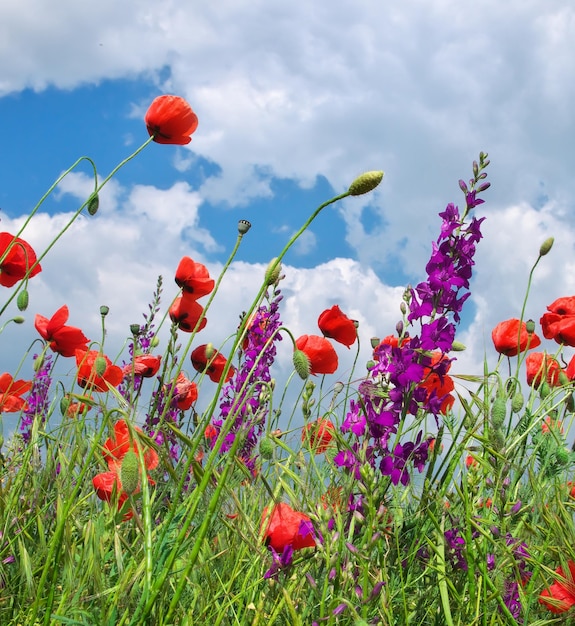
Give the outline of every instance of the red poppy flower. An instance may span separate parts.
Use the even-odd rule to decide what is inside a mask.
[[[205,429],[204,434],[205,438],[209,440],[210,441],[218,436],[218,431],[214,425],[212,424],[208,424]]]
[[[163,95],[156,98],[150,106],[145,116],[145,121],[148,132],[155,142],[162,144],[171,144],[184,145],[190,143],[192,133],[197,129],[198,119],[188,103],[181,97],[170,95]]]
[[[558,577],[547,589],[543,590],[539,598],[539,602],[545,606],[553,613],[561,613],[565,612],[575,605],[575,562],[569,560],[568,565],[569,574],[565,574],[561,566],[555,570]]]
[[[544,314],[540,320],[544,337],[548,339],[553,339],[558,343],[575,347],[575,296],[563,297],[556,300],[550,305],[547,308],[549,312]]]
[[[7,287],[11,287],[21,280],[24,279],[30,268],[36,263],[37,259],[35,252],[27,242],[6,232],[0,233],[0,285]],[[32,277],[38,274],[42,269],[39,263],[34,268],[28,275]]]
[[[123,375],[125,376],[133,374],[141,377],[150,378],[156,375],[161,365],[161,356],[157,356],[149,354],[142,354],[135,357],[132,364],[126,365],[123,369]]]
[[[355,323],[343,313],[338,305],[335,305],[321,313],[318,319],[318,325],[324,336],[335,340],[349,348],[356,340],[357,336],[357,329]]]
[[[314,533],[313,526],[309,517],[302,513],[294,511],[288,504],[280,503],[273,507],[271,514],[268,519],[268,511],[267,507],[264,509],[262,517],[262,530],[266,545],[272,548],[279,553],[283,552],[285,548],[289,546],[294,550],[301,549],[307,547],[315,547]]]
[[[76,350],[75,354],[78,367],[77,380],[80,387],[87,388],[97,391],[108,391],[109,386],[116,387],[122,382],[124,376],[121,368],[113,364],[108,357],[95,350]]]
[[[527,349],[538,347],[541,343],[540,339],[535,333],[528,334],[526,326],[526,322],[521,322],[521,332],[520,329],[520,319],[509,319],[498,324],[492,331],[492,339],[497,352],[509,357],[518,355],[518,346],[521,353]]]
[[[310,365],[310,373],[314,375],[319,374],[330,374],[335,372],[338,366],[338,357],[332,345],[326,338],[314,335],[303,335],[296,340],[296,348],[306,354]]]
[[[70,418],[75,418],[86,413],[91,410],[92,406],[91,404],[82,402],[78,402],[69,404],[66,410],[66,416]]]
[[[432,364],[424,369],[424,379],[420,386],[427,390],[429,400],[433,393],[437,398],[441,400],[440,412],[444,415],[454,406],[455,398],[451,393],[455,387],[453,380],[447,373],[449,371],[451,363],[448,363],[444,373],[440,376],[434,369],[444,360],[448,359],[439,352],[432,353]]]
[[[193,261],[190,257],[184,256],[181,260],[176,271],[175,278],[176,284],[187,294],[193,294],[194,300],[209,294],[214,289],[215,281],[210,276],[207,268],[201,263]]]
[[[548,433],[554,431],[558,432],[562,435],[564,432],[563,426],[561,420],[554,419],[548,415],[541,423],[541,427],[542,433]]]
[[[201,373],[206,372],[209,378],[214,382],[219,382],[223,374],[223,371],[227,363],[227,359],[208,344],[203,344],[194,349],[191,354],[191,361],[194,368]],[[231,365],[224,382],[228,382],[235,372],[235,368]]]
[[[184,294],[176,299],[168,311],[172,322],[178,324],[179,329],[185,332],[192,332],[196,326],[203,312],[203,307],[196,301],[194,297],[188,294]],[[207,318],[204,316],[196,332],[200,331],[207,325]]]
[[[63,305],[49,320],[44,316],[37,314],[35,317],[35,327],[44,340],[48,342],[51,349],[65,357],[74,357],[76,350],[87,350],[88,339],[79,328],[65,325],[69,315],[69,311],[67,305]]]
[[[322,418],[310,423],[303,427],[301,437],[304,443],[308,442],[311,449],[315,454],[322,454],[327,450],[332,439],[335,428],[333,424],[329,419]]]
[[[538,387],[545,379],[550,386],[560,386],[559,375],[562,369],[556,359],[542,352],[536,352],[528,355],[525,360],[527,380],[527,385]]]
[[[188,410],[197,399],[198,397],[197,383],[190,381],[181,371],[176,382],[172,400],[180,410],[184,411]]]
[[[5,412],[17,412],[26,408],[26,401],[21,396],[32,388],[32,381],[14,380],[12,376],[8,373],[3,373],[0,377],[0,413]]]
[[[107,502],[112,502],[113,494],[117,494],[119,511],[129,495],[122,491],[122,485],[120,476],[123,460],[129,450],[133,450],[135,454],[139,455],[138,443],[130,438],[130,432],[127,424],[123,419],[114,424],[114,436],[107,439],[104,445],[104,458],[110,471],[97,474],[92,480],[97,496]],[[157,468],[159,461],[159,457],[153,448],[146,448],[143,452],[144,463],[148,471]],[[148,477],[148,481],[153,485],[154,481]],[[135,427],[136,432],[142,432],[139,428]],[[134,493],[140,491],[138,487]],[[123,519],[129,519],[130,515]]]

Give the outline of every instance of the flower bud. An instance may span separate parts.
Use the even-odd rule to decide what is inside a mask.
[[[554,243],[554,239],[553,237],[549,237],[542,243],[540,247],[539,254],[540,256],[544,256],[549,253]]]
[[[306,354],[303,351],[295,349],[293,355],[293,364],[296,371],[301,379],[305,380],[309,377],[311,369],[311,365],[309,360]]]
[[[97,192],[92,193],[87,202],[87,210],[89,215],[93,216],[97,213],[99,206],[99,196]]]
[[[151,348],[155,348],[160,344],[160,340],[156,334],[151,340],[150,345]]]
[[[60,401],[60,411],[62,416],[66,416],[68,408],[69,408],[70,404],[70,400],[67,396],[63,396]]]
[[[524,397],[521,391],[519,389],[513,396],[511,404],[511,409],[513,413],[518,413],[522,409],[524,402]]]
[[[281,271],[281,263],[277,262],[277,257],[274,257],[269,263],[265,273],[265,281],[266,285],[270,286],[276,284],[279,279]]]
[[[466,350],[466,346],[462,343],[458,341],[453,341],[453,342],[451,350],[457,352]]]
[[[564,466],[568,464],[570,459],[570,455],[568,450],[563,447],[559,447],[555,452],[555,457],[557,462],[560,466]]]
[[[34,360],[33,364],[33,368],[34,372],[38,372],[42,367],[44,363],[44,353],[39,354]]]
[[[15,316],[12,320],[13,322],[17,324],[21,324],[25,322],[25,318],[21,316]]]
[[[268,437],[266,437],[261,440],[259,447],[260,454],[263,459],[269,460],[273,458],[273,454],[275,446],[274,442]]]
[[[500,429],[505,421],[506,413],[506,400],[504,396],[498,394],[493,403],[491,410],[491,424],[494,429]]]
[[[240,235],[244,235],[245,234],[249,231],[251,227],[251,223],[247,220],[241,219],[238,223],[238,231]]]
[[[364,173],[354,180],[350,186],[348,191],[349,195],[355,196],[362,195],[371,191],[379,185],[384,175],[384,171],[371,171]]]
[[[99,377],[103,376],[107,368],[107,364],[106,359],[102,356],[98,356],[95,360],[94,364],[96,373]]]
[[[122,489],[126,494],[131,495],[137,490],[139,483],[139,462],[138,457],[134,450],[130,449],[126,453],[122,461],[120,472],[120,480],[122,485]]]
[[[23,289],[18,295],[17,300],[17,307],[20,311],[24,311],[27,309],[29,301],[29,295],[27,290]]]

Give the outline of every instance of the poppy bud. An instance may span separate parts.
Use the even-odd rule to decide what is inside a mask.
[[[353,181],[348,190],[349,195],[355,196],[362,195],[371,191],[379,185],[384,175],[384,171],[369,171],[361,175]]]
[[[293,355],[293,364],[296,371],[301,379],[305,380],[309,377],[311,369],[311,365],[309,360],[306,354],[303,351],[295,349]]]
[[[215,351],[214,347],[212,343],[208,343],[205,347],[205,359],[207,364],[210,360],[211,360],[215,353]]]
[[[61,415],[66,417],[67,411],[70,405],[70,401],[68,397],[67,396],[63,396],[60,402],[60,407]]]
[[[526,321],[526,329],[527,333],[532,334],[534,333],[535,329],[535,322],[532,320],[530,319]]]
[[[150,346],[153,348],[157,347],[159,345],[160,341],[160,339],[155,335],[152,339],[150,343]]]
[[[502,431],[493,429],[490,432],[489,438],[491,445],[495,451],[501,452],[503,450],[505,441],[504,436]]]
[[[99,206],[99,197],[97,192],[92,193],[87,202],[87,210],[89,215],[93,216],[97,213]]]
[[[567,385],[571,382],[569,378],[563,370],[559,371],[558,379],[559,382],[561,386]]]
[[[251,227],[251,223],[248,221],[243,219],[238,221],[238,231],[240,235],[243,235],[247,233]]]
[[[504,422],[506,415],[506,401],[504,396],[498,394],[496,398],[493,403],[491,411],[491,424],[494,429],[500,429]]]
[[[553,237],[549,237],[541,244],[539,252],[539,256],[544,256],[549,253],[554,243],[554,239]]]
[[[551,392],[550,386],[547,382],[543,382],[539,388],[539,394],[541,399],[545,399]]]
[[[131,449],[126,452],[126,453],[122,461],[120,473],[120,480],[122,485],[122,489],[126,494],[131,495],[137,490],[139,483],[139,462],[137,454]]]
[[[17,324],[21,324],[25,322],[25,318],[21,316],[15,316],[12,320],[13,322]]]
[[[100,306],[100,315],[103,317],[107,316],[109,312],[109,307],[105,305],[101,305],[103,306]]]
[[[95,371],[97,376],[102,377],[104,374],[107,368],[107,364],[106,359],[102,356],[97,356],[94,363],[95,367]]]
[[[462,343],[458,341],[453,341],[451,350],[457,352],[466,350],[466,346]]]
[[[524,403],[524,399],[523,395],[521,391],[517,391],[514,395],[512,399],[511,405],[511,409],[513,413],[518,413],[522,408]]]
[[[560,466],[564,466],[568,464],[570,459],[570,455],[567,449],[560,447],[555,452],[555,457],[557,462]]]
[[[35,358],[33,364],[33,368],[35,372],[38,372],[41,368],[44,362],[44,353],[42,353]]]
[[[273,285],[278,282],[281,271],[281,264],[277,262],[277,257],[274,257],[270,262],[266,270],[265,277],[265,281],[266,285]]]
[[[262,458],[268,460],[272,459],[275,446],[273,441],[268,437],[266,437],[260,441],[259,450]]]
[[[24,311],[27,309],[29,301],[29,295],[27,290],[23,289],[18,295],[17,300],[17,306],[20,311]]]

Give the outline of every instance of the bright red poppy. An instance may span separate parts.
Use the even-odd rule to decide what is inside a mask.
[[[518,355],[518,346],[520,352],[526,351],[524,350],[538,347],[541,343],[540,338],[534,333],[527,333],[526,322],[513,318],[499,323],[492,331],[492,339],[497,352],[509,357]]]
[[[571,359],[565,371],[565,372],[567,376],[570,380],[574,380],[575,378],[575,354]]]
[[[443,360],[448,358],[440,352],[434,352],[432,355],[432,364],[424,369],[425,377],[420,386],[427,390],[429,399],[433,393],[441,402],[440,411],[444,416],[454,406],[455,398],[451,393],[455,387],[452,377],[447,374],[450,368],[451,363],[448,364],[444,374],[440,376],[434,369]]]
[[[132,375],[132,374],[146,378],[150,378],[156,375],[161,365],[161,356],[157,356],[149,354],[142,354],[137,356],[133,359],[133,363],[126,365],[123,369],[123,376]]]
[[[551,386],[556,386],[560,385],[559,376],[561,368],[557,360],[551,356],[541,352],[536,352],[528,355],[525,360],[527,381],[527,385],[539,387],[544,379]]]
[[[119,511],[129,495],[122,491],[121,474],[122,463],[128,451],[133,450],[135,454],[139,455],[138,443],[131,438],[129,427],[123,419],[114,424],[114,435],[107,439],[103,447],[103,455],[110,471],[100,473],[93,477],[92,481],[98,498],[111,503],[115,492],[117,495]],[[154,449],[147,447],[143,451],[144,463],[148,471],[155,469],[158,465],[160,459]],[[142,433],[141,429],[135,427],[136,432]],[[149,483],[153,485],[154,481],[148,477]],[[129,515],[123,519],[129,519]],[[134,493],[139,491],[139,487]]]
[[[78,367],[77,380],[80,387],[102,392],[108,391],[110,386],[115,387],[119,385],[122,381],[124,376],[121,368],[113,364],[108,357],[95,350],[76,350],[75,354]]]
[[[335,305],[321,313],[318,319],[318,324],[319,328],[325,337],[333,339],[349,348],[357,340],[357,330],[355,322],[345,315],[340,309],[339,305]]]
[[[18,412],[26,408],[26,400],[20,397],[32,389],[32,381],[14,380],[12,376],[8,373],[3,373],[0,377],[0,413]]]
[[[38,314],[35,317],[35,327],[43,339],[49,343],[51,349],[56,352],[65,357],[74,357],[76,350],[87,350],[88,339],[79,328],[71,326],[65,324],[69,316],[69,311],[67,305],[63,305],[50,319]]]
[[[222,376],[228,360],[220,353],[208,344],[203,344],[194,349],[191,354],[191,361],[194,368],[201,373],[205,372],[213,382],[219,382]],[[224,382],[228,382],[235,372],[235,368],[230,366]]]
[[[198,391],[196,383],[191,381],[181,372],[180,372],[176,381],[175,387],[172,400],[180,410],[184,411],[188,410],[197,399],[198,397]]]
[[[85,415],[89,411],[91,410],[92,406],[91,404],[82,402],[77,402],[69,404],[66,410],[66,416],[70,418],[75,418],[81,415]]]
[[[216,282],[210,277],[209,272],[205,265],[198,262],[193,261],[190,257],[184,256],[181,260],[176,271],[175,278],[176,284],[187,294],[193,295],[195,300],[211,293]]]
[[[555,419],[549,416],[548,416],[541,422],[541,427],[542,433],[548,433],[554,431],[558,432],[562,435],[564,432],[563,426],[561,420]]]
[[[180,330],[187,332],[192,332],[196,326],[204,310],[202,306],[196,301],[195,297],[185,293],[175,300],[169,310],[169,315],[173,323],[177,324]],[[196,332],[200,331],[207,325],[207,318],[204,316]]]
[[[25,278],[31,267],[36,263],[37,259],[35,252],[27,242],[6,232],[0,233],[0,285],[7,287],[11,287],[21,280]],[[41,272],[42,267],[38,263],[28,275],[31,278]]]
[[[285,548],[289,546],[294,550],[298,550],[307,547],[315,547],[314,533],[313,526],[309,517],[302,513],[294,511],[287,503],[277,503],[273,508],[268,519],[268,511],[267,507],[263,510],[261,531],[264,533],[264,540],[267,546],[272,548],[279,553],[283,552]]]
[[[310,367],[309,372],[314,375],[321,374],[330,374],[335,372],[338,366],[338,359],[337,354],[330,341],[323,337],[312,335],[302,335],[296,341],[296,348],[301,351],[307,356]]]
[[[302,442],[307,443],[314,454],[322,454],[327,450],[333,438],[333,434],[335,430],[333,423],[328,418],[321,418],[314,422],[309,423],[303,427],[301,436]]]
[[[561,566],[555,570],[557,577],[548,589],[544,589],[539,597],[539,602],[552,612],[557,614],[565,612],[575,605],[575,562],[571,561],[567,563],[569,572],[566,574]]]
[[[550,305],[547,308],[549,312],[545,313],[540,320],[544,337],[548,339],[553,339],[558,343],[570,346],[575,348],[575,296],[563,297],[556,300]]]
[[[145,116],[145,123],[149,134],[155,142],[162,144],[169,144],[184,145],[191,142],[191,134],[197,129],[198,119],[189,104],[182,97],[171,95],[163,95],[154,99]]]

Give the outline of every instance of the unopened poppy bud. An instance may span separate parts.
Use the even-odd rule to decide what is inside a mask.
[[[384,175],[384,171],[370,171],[364,173],[354,180],[350,186],[348,191],[350,195],[355,196],[362,195],[371,191],[379,185]]]
[[[97,213],[99,206],[99,196],[97,192],[92,193],[87,202],[87,210],[89,215],[93,216]]]
[[[526,330],[528,334],[533,334],[535,330],[535,322],[531,319],[530,319],[526,321]]]
[[[44,363],[44,354],[42,353],[35,358],[33,364],[33,369],[36,373],[40,370]]]
[[[213,357],[216,351],[212,343],[208,343],[205,347],[205,356],[206,362],[209,362]]]
[[[492,406],[491,413],[491,424],[494,429],[500,429],[505,421],[506,413],[506,401],[504,395],[498,395],[494,401]]]
[[[274,257],[270,262],[266,270],[265,277],[265,281],[266,285],[272,285],[276,284],[279,279],[281,271],[281,264],[277,261],[277,257]]]
[[[511,404],[511,408],[513,413],[517,413],[522,409],[524,402],[524,397],[521,391],[517,391],[513,396]]]
[[[126,453],[122,461],[120,473],[120,480],[122,485],[122,489],[126,494],[131,495],[137,490],[139,483],[139,462],[138,457],[134,450],[130,449]]]
[[[569,378],[563,370],[559,371],[558,379],[559,382],[562,386],[570,384],[570,382],[571,382]]]
[[[156,336],[154,336],[151,341],[150,344],[151,348],[154,348],[158,346],[160,342],[160,339]]]
[[[311,369],[311,365],[309,360],[306,354],[303,351],[295,349],[293,355],[293,364],[296,371],[301,379],[305,380],[309,377]]]
[[[60,405],[60,411],[62,416],[66,416],[68,409],[70,405],[70,401],[68,397],[66,396],[65,396],[61,398]]]
[[[25,318],[21,316],[15,316],[12,320],[13,322],[17,324],[21,324],[25,322]]]
[[[465,344],[455,340],[456,341],[453,341],[451,350],[457,352],[466,350],[466,348]]]
[[[18,295],[17,300],[17,307],[20,311],[24,311],[27,309],[29,301],[29,295],[27,290],[23,289]]]
[[[249,231],[251,227],[251,223],[248,221],[243,219],[238,221],[238,231],[240,235],[244,235],[245,234]]]
[[[544,256],[549,253],[554,243],[554,239],[553,237],[549,237],[541,244],[539,254],[540,256]]]
[[[370,342],[372,349],[375,349],[380,343],[380,338],[376,337],[372,337],[370,340]]]
[[[130,325],[130,332],[133,334],[131,335],[138,336],[140,333],[140,325],[136,323]]]
[[[551,392],[550,386],[547,382],[543,382],[539,388],[539,394],[541,399],[543,399],[547,397]]]
[[[107,316],[109,312],[109,307],[105,305],[101,305],[103,306],[100,306],[100,315],[103,317]]]
[[[97,376],[102,377],[104,374],[107,368],[107,364],[106,359],[102,356],[98,356],[95,360],[94,365]]]
[[[273,458],[273,454],[275,446],[274,442],[268,437],[261,440],[259,447],[260,454],[263,459],[269,460]]]

